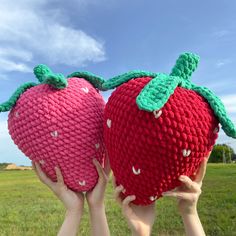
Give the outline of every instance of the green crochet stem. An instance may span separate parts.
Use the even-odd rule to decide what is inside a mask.
[[[86,80],[91,83],[94,87],[99,89],[100,90],[104,90],[102,86],[105,81],[102,77],[97,76],[89,72],[85,71],[83,72],[75,72],[67,76],[67,78],[77,77],[78,78],[82,78]]]
[[[198,65],[200,59],[199,56],[196,55],[192,53],[184,53],[180,55],[176,62],[175,66],[174,66],[170,75],[180,77],[185,80],[191,79],[190,78],[192,74],[196,69]]]
[[[230,119],[227,114],[224,106],[220,99],[215,95],[209,89],[193,84],[190,80],[192,74],[196,69],[199,62],[199,56],[192,53],[183,53],[178,58],[174,67],[169,75],[157,73],[153,73],[145,71],[132,71],[112,78],[102,84],[103,90],[107,90],[112,89],[132,79],[144,77],[152,77],[153,79],[147,84],[145,86],[137,97],[136,102],[139,108],[139,109],[151,112],[161,109],[166,103],[177,87],[182,87],[186,89],[195,91],[206,99],[213,110],[215,114],[222,126],[222,128],[228,136],[236,138],[236,128]]]
[[[5,112],[11,110],[13,106],[14,106],[21,95],[28,89],[37,85],[42,84],[48,84],[52,86],[53,88],[58,89],[63,89],[67,87],[68,83],[67,78],[63,77],[65,76],[61,74],[56,74],[51,71],[52,70],[45,65],[41,64],[37,65],[34,69],[34,73],[39,82],[39,84],[34,83],[32,82],[26,83],[20,86],[10,98],[9,100],[1,104],[0,105],[0,112]],[[69,77],[76,77],[83,78],[90,82],[97,88],[102,89],[102,85],[104,81],[102,78],[88,72],[75,72],[68,76]]]
[[[46,65],[40,64],[34,68],[34,73],[36,77],[39,81],[41,83],[48,84],[57,89],[63,89],[68,86],[68,84],[67,79],[63,76],[65,75],[59,74],[54,74]]]
[[[51,70],[45,65],[41,65],[43,64],[36,66],[34,69],[34,73],[37,78],[41,84],[43,83],[52,85],[54,87],[58,89],[61,89],[66,87],[67,85],[67,81],[62,74],[53,74]],[[19,98],[26,90],[30,88],[39,85],[33,82],[29,82],[20,86],[9,99],[9,100],[1,104],[0,105],[0,112],[3,112],[10,111],[12,108],[16,103]]]
[[[149,82],[142,90],[138,96],[136,100],[138,106],[141,110],[145,110],[151,112],[159,109],[163,107],[168,100],[171,95],[173,94],[176,87],[181,86],[192,90],[192,85],[190,79],[191,76],[197,67],[200,58],[196,55],[191,53],[184,53],[179,56],[176,62],[175,66],[174,66],[170,75],[160,74]]]
[[[5,112],[11,110],[11,109],[15,104],[18,99],[21,95],[22,94],[28,89],[37,85],[38,84],[31,82],[27,82],[29,83],[26,83],[20,86],[14,93],[10,98],[9,100],[1,104],[0,105],[0,112]]]

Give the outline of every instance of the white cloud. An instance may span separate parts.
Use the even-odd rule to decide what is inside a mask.
[[[65,24],[66,20],[65,12],[63,13],[58,9],[52,9],[47,5],[48,1],[40,1],[20,0],[13,2],[4,0],[0,0],[0,6],[1,10],[0,19],[0,42],[1,46],[0,51],[0,62],[9,67],[0,66],[0,71],[15,71],[28,72],[29,66],[29,61],[34,60],[39,57],[45,62],[53,64],[60,64],[78,66],[82,66],[89,62],[99,62],[106,59],[103,42],[97,40],[80,29],[73,28]]]
[[[13,48],[9,48],[5,47],[6,48],[0,47],[0,57],[13,58],[20,59],[24,61],[31,61],[32,59],[32,53],[28,51],[20,49]]]
[[[232,147],[236,153],[236,140],[227,136],[222,129],[221,129],[219,133],[219,135],[217,141],[218,144],[226,144]]]
[[[7,119],[3,120],[0,120],[0,163],[2,162],[15,163],[19,165],[22,164],[26,165],[30,165],[30,163],[29,159],[25,157],[25,156],[18,148],[14,143],[8,131]]]
[[[226,111],[229,113],[236,113],[236,94],[230,94],[228,95],[220,96],[221,99],[226,108]]]
[[[234,78],[231,78],[227,77],[229,78],[224,78],[224,80],[217,80],[217,79],[212,82],[208,82],[203,86],[205,86],[210,89],[219,92],[217,93],[222,93],[222,91],[225,91],[230,88],[235,88],[236,91],[236,83],[231,84],[231,86],[229,86],[229,81],[234,81]]]
[[[11,60],[6,59],[2,58],[0,58],[0,71],[10,72],[11,71],[28,72],[32,72],[32,69],[30,67],[23,63],[17,63]]]
[[[227,144],[233,148],[236,153],[236,139],[234,139],[230,137],[227,136],[221,128],[219,134],[217,141],[218,144]],[[235,126],[236,124],[236,114],[234,113],[230,113],[228,114],[231,120],[234,124]],[[230,97],[228,98],[227,99],[227,100],[231,98]]]
[[[0,122],[0,132],[1,130],[0,135],[0,139],[7,136],[8,134],[6,127],[7,127],[7,121],[5,120],[1,121]]]
[[[43,37],[46,41],[43,47],[39,47],[36,42],[35,49],[42,55],[46,55],[51,63],[57,64],[56,63],[76,66],[80,65],[84,65],[87,61],[98,62],[105,60],[105,53],[102,44],[99,44],[96,40],[89,36],[81,30],[76,30],[69,28],[63,26],[58,24],[53,24],[45,33],[44,31],[45,36]]]
[[[228,30],[219,30],[214,32],[213,31],[213,36],[217,38],[221,38],[226,36],[230,34],[230,31]]]
[[[224,59],[222,60],[218,60],[216,63],[216,67],[218,67],[219,68],[231,63],[232,61],[229,59]]]

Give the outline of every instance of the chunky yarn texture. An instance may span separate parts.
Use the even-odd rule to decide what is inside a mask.
[[[110,89],[116,88],[109,99],[105,109],[104,122],[104,137],[110,161],[111,167],[116,178],[117,184],[122,184],[126,190],[123,194],[124,197],[130,195],[136,195],[136,199],[134,203],[140,205],[146,205],[151,203],[161,197],[163,192],[173,189],[181,184],[178,178],[181,175],[192,176],[197,170],[202,160],[207,157],[213,146],[218,136],[219,126],[220,122],[223,130],[231,137],[236,138],[236,130],[234,125],[227,115],[224,106],[218,97],[206,88],[195,85],[190,80],[191,75],[197,67],[199,57],[190,53],[185,53],[180,56],[170,75],[165,74],[140,71],[132,71],[115,77],[103,83],[103,88]]]
[[[35,73],[41,84],[31,84],[27,87],[23,85],[23,93],[21,88],[16,91],[18,99],[14,96],[0,107],[10,110],[8,121],[9,132],[14,142],[24,154],[32,160],[39,162],[44,172],[54,181],[56,181],[55,166],[60,166],[66,185],[74,191],[87,191],[93,188],[98,180],[97,172],[91,159],[96,158],[102,165],[104,160],[105,150],[103,139],[103,132],[104,100],[95,87],[83,78],[71,77],[67,79],[60,74],[53,74],[45,65],[41,65],[35,68]]]

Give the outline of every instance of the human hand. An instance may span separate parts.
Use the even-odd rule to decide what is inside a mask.
[[[182,185],[178,187],[173,190],[163,193],[162,195],[166,197],[173,197],[177,198],[178,204],[178,209],[181,215],[187,215],[196,214],[197,210],[197,204],[199,197],[201,193],[202,182],[206,172],[206,168],[208,159],[208,157],[203,159],[197,172],[197,174],[190,177],[182,175],[178,178],[182,183]]]
[[[68,212],[70,213],[74,212],[74,213],[82,215],[82,213],[84,205],[84,195],[81,193],[76,193],[71,190],[65,185],[63,177],[61,172],[59,168],[55,166],[55,170],[57,178],[57,182],[54,182],[49,178],[47,176],[42,170],[40,166],[41,165],[36,162],[32,162],[32,166],[36,173],[40,181],[49,187],[53,192],[61,201],[65,207],[67,211]]]
[[[130,228],[133,236],[146,236],[150,235],[155,218],[155,203],[145,206],[140,206],[132,204],[131,202],[135,200],[136,197],[133,195],[127,196],[123,201],[120,197],[121,192],[125,191],[124,187],[121,185],[115,188],[115,198],[117,202],[118,202],[122,209],[122,212],[127,221]],[[115,184],[115,179],[114,182]]]
[[[91,235],[94,236],[98,236],[102,235],[105,236],[109,236],[110,234],[106,216],[104,202],[106,185],[107,185],[109,179],[110,167],[108,159],[108,156],[106,156],[105,163],[105,168],[103,169],[99,162],[95,159],[93,161],[94,164],[98,173],[99,178],[97,183],[95,187],[90,191],[89,190],[86,194],[86,198],[88,203],[90,216],[91,226]]]
[[[92,190],[87,192],[86,194],[86,198],[89,206],[91,208],[99,208],[104,207],[104,200],[106,187],[109,179],[110,168],[108,158],[106,158],[105,164],[105,168],[103,169],[99,162],[95,159],[93,159],[93,163],[96,168],[99,177],[96,185]]]

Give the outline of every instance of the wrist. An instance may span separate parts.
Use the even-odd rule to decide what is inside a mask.
[[[147,236],[151,235],[152,226],[144,224],[146,225],[143,225],[143,224],[138,226],[137,226],[135,230],[134,228],[130,231],[132,231],[132,236]]]
[[[88,202],[89,210],[89,211],[93,212],[91,211],[95,211],[98,212],[96,211],[102,212],[100,211],[105,211],[105,207],[104,203],[96,204],[89,204]]]
[[[195,205],[194,207],[190,207],[183,210],[180,210],[180,214],[182,217],[191,216],[198,215],[197,208]]]
[[[65,213],[66,217],[71,217],[69,216],[74,217],[81,217],[83,212],[83,210],[79,209],[81,210],[77,209],[67,209],[66,211],[66,215]]]

